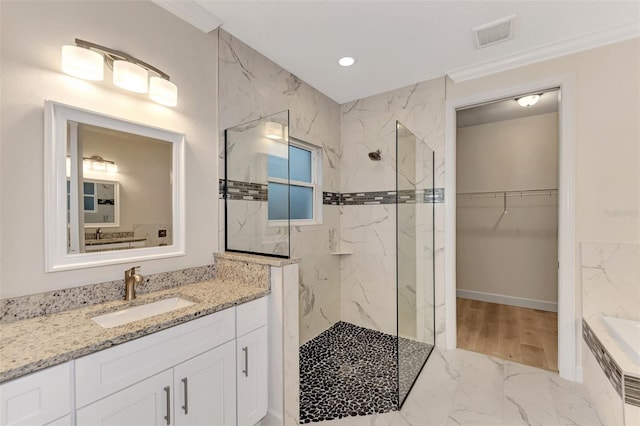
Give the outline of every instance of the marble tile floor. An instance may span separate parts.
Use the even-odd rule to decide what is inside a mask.
[[[556,373],[527,366],[460,349],[448,351],[435,348],[401,410],[368,416],[348,417],[342,419],[315,423],[314,426],[380,426],[479,425],[557,425],[561,426],[576,425],[585,426],[602,425],[583,385],[560,378]]]

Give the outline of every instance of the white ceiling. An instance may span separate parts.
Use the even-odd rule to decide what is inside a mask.
[[[221,24],[222,28],[339,103],[343,103],[445,75],[459,81],[640,35],[640,1],[540,1],[476,1],[328,0],[323,1],[301,0],[281,1],[152,0],[204,31],[211,31]],[[516,14],[513,26],[513,40],[476,50],[471,28],[511,15]],[[337,66],[337,60],[344,55],[356,56],[358,62],[348,69]]]

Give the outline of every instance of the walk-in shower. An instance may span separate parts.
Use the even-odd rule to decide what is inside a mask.
[[[305,423],[386,412],[400,409],[434,346],[434,258],[433,153],[424,142],[398,121],[393,135],[389,133],[388,149],[366,150],[361,155],[374,161],[369,164],[375,173],[388,173],[389,178],[381,192],[325,193],[324,198],[332,200],[322,208],[340,209],[340,216],[360,209],[349,217],[367,218],[367,210],[379,213],[382,229],[370,229],[378,240],[385,239],[384,247],[395,248],[395,256],[386,251],[384,271],[376,288],[367,288],[366,280],[355,282],[340,281],[338,288],[361,285],[364,297],[376,297],[384,305],[375,312],[386,318],[371,318],[368,312],[357,312],[355,316],[369,317],[370,322],[355,324],[351,321],[337,321],[300,347],[300,423]],[[291,228],[287,220],[295,219],[303,198],[294,197],[292,190],[298,178],[292,177],[297,167],[288,139],[288,111],[225,130],[225,153],[226,176],[224,189],[226,208],[226,250],[287,257],[295,248],[296,241],[290,239]],[[349,260],[340,260],[340,266],[361,259],[381,265],[383,260],[360,253],[354,253]],[[339,293],[335,299],[343,303],[343,309],[363,309],[360,303],[347,303]],[[349,224],[349,229],[362,229],[372,223]],[[284,211],[286,221],[273,220],[274,215],[281,219]],[[341,223],[339,229],[347,233],[347,226]]]

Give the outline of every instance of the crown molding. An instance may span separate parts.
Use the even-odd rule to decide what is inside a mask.
[[[640,36],[640,24],[636,22],[603,30],[563,41],[524,51],[467,67],[457,69],[447,73],[452,80],[457,83],[496,73],[547,60],[614,43],[626,40]]]
[[[151,0],[152,2],[170,12],[193,26],[206,33],[211,32],[223,24],[223,21],[221,20],[215,15],[197,3],[192,0]]]

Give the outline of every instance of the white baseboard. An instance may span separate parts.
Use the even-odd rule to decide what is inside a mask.
[[[457,297],[488,302],[522,307],[553,312],[557,312],[557,303],[548,301],[511,296],[475,291],[470,290],[456,289],[456,295]]]
[[[258,424],[261,426],[280,426],[284,424],[282,415],[274,410],[269,408],[266,415]]]

